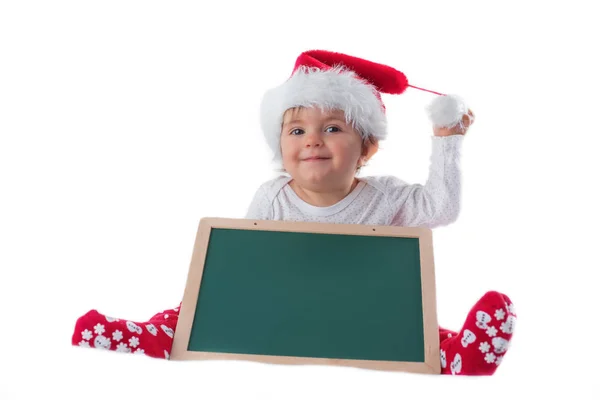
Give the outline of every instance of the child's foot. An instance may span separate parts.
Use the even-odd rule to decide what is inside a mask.
[[[513,305],[508,296],[495,291],[489,291],[471,309],[460,332],[456,334],[450,331],[440,329],[440,342],[442,374],[465,375],[492,375],[500,364],[508,349],[513,334],[516,321],[516,315]]]
[[[94,310],[92,310],[77,319],[72,338],[72,345],[127,353],[142,354],[156,358],[168,359],[171,349],[179,312],[179,307],[155,314],[150,320],[143,322],[136,322],[108,317]]]

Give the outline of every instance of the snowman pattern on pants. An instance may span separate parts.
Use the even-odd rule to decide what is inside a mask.
[[[486,363],[490,364],[494,363],[498,366],[502,361],[504,353],[508,350],[510,341],[496,335],[500,332],[509,335],[513,334],[516,321],[516,316],[513,304],[507,304],[505,308],[500,308],[496,310],[493,317],[484,311],[477,311],[475,315],[476,320],[475,325],[481,332],[474,332],[466,328],[462,331],[461,344],[463,348],[467,348],[475,343],[480,336],[481,340],[478,347]],[[448,360],[446,352],[441,349],[440,354],[441,367],[445,369],[450,361],[450,371],[453,376],[461,373],[463,361],[459,350],[455,355],[453,360]],[[499,323],[499,325],[494,326],[494,323]]]
[[[140,337],[145,329],[151,336],[165,335],[172,339],[174,336],[174,330],[163,324],[160,325],[160,329],[152,323],[137,324],[131,321],[125,321],[125,328],[133,335],[126,341],[123,340],[122,324],[117,327],[112,329],[111,323],[120,321],[118,319],[106,316],[106,323],[102,322],[98,322],[92,327],[93,331],[88,328],[81,330],[81,340],[78,344],[82,347],[110,350],[113,345],[116,346],[112,349],[117,352],[139,354],[144,354],[145,352],[140,343]],[[164,350],[164,358],[169,360],[169,354],[167,350]],[[169,318],[166,313],[164,319]]]

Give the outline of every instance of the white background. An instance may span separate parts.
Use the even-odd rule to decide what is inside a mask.
[[[597,240],[598,214],[597,176],[599,67],[594,37],[600,37],[590,1],[415,2],[351,1],[206,2],[116,1],[4,1],[0,7],[0,344],[0,398],[178,398],[232,399],[381,398],[505,399],[518,395],[556,395],[582,399],[598,398]],[[455,224],[434,231],[439,324],[457,330],[471,306],[488,289],[503,291],[514,301],[519,317],[512,346],[494,377],[431,376],[330,367],[268,365],[239,362],[174,362],[70,346],[75,319],[93,307],[110,316],[142,322],[160,310],[177,306],[182,296],[199,218],[207,216],[242,218],[257,186],[273,176],[268,150],[259,130],[258,107],[263,91],[287,79],[298,53],[311,47],[345,52],[394,66],[404,72],[412,84],[445,93],[458,93],[468,100],[478,119],[464,141],[462,165],[464,180],[462,213]],[[362,174],[394,174],[408,181],[424,183],[428,173],[431,131],[424,109],[434,95],[410,89],[403,95],[384,97],[389,112],[390,137]]]

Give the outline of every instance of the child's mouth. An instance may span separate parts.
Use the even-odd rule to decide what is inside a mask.
[[[318,161],[322,161],[329,160],[329,158],[321,157],[312,157],[305,159],[302,161],[307,161],[311,162]]]

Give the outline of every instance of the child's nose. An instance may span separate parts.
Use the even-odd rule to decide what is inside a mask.
[[[313,131],[309,131],[305,133],[305,144],[307,147],[320,146],[324,143],[323,142],[320,132]]]

